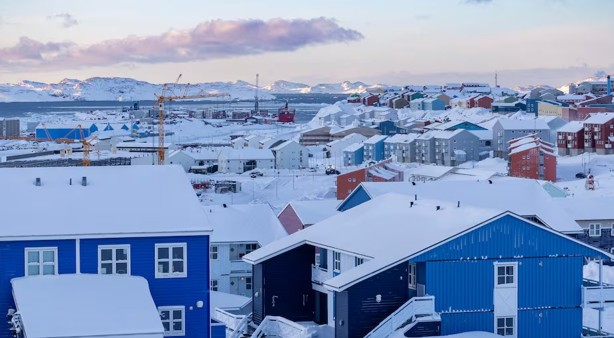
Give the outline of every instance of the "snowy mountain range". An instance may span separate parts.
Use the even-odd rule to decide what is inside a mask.
[[[46,83],[30,81],[25,81],[15,84],[0,84],[0,102],[72,101],[122,101],[153,100],[156,94],[162,93],[163,84],[154,84],[129,78],[119,78],[93,77],[85,80],[65,79],[57,83]],[[369,89],[382,88],[393,88],[385,85],[368,85],[362,82],[353,82],[345,81],[340,83],[320,84],[313,86],[281,80],[260,88],[259,97],[264,100],[275,99],[274,94],[301,93],[324,93],[339,94],[363,93]],[[224,93],[230,94],[232,100],[250,100],[254,98],[256,85],[243,81],[234,81],[232,82],[215,82],[191,84],[187,92],[188,94],[207,93],[219,94]],[[185,91],[186,84],[178,84],[172,87],[174,93],[180,95]]]

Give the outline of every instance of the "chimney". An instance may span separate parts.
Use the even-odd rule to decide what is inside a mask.
[[[414,202],[412,201],[410,201],[410,208],[412,208],[414,204]]]
[[[457,208],[460,208],[460,201],[458,201],[457,204]]]
[[[415,201],[417,201],[417,194],[415,194]]]
[[[87,186],[87,177],[85,176],[82,177],[81,185],[83,186]]]
[[[609,74],[607,77],[607,95],[609,95],[612,93],[612,89],[611,78]]]
[[[70,178],[69,181],[69,185],[72,185],[72,178]]]
[[[441,209],[441,207],[440,206],[436,206],[436,211],[442,210]]]
[[[39,177],[38,176],[35,180],[35,186],[41,186],[41,178]]]

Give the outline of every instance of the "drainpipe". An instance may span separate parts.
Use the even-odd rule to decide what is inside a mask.
[[[609,74],[607,77],[607,95],[610,95],[612,91],[611,78]]]
[[[601,290],[600,294],[602,294],[603,286],[602,276],[603,270],[603,259],[599,259],[599,286]],[[598,330],[599,334],[602,334],[602,322],[603,312],[604,310],[603,305],[599,308],[598,314],[599,312],[598,323]],[[609,75],[608,77],[608,85],[609,83]],[[601,298],[600,301],[602,301]]]

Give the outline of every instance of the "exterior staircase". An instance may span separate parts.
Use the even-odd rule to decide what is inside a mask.
[[[364,337],[367,338],[385,338],[396,332],[401,331],[405,337],[412,337],[435,336],[440,335],[441,329],[441,319],[434,309],[434,304],[435,300],[434,296],[427,296],[423,297],[413,297],[385,319],[376,327]]]

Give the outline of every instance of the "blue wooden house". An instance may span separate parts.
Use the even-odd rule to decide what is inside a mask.
[[[381,196],[352,209],[334,216],[246,255],[244,259],[254,265],[253,321],[265,331],[272,319],[282,317],[298,326],[300,322],[313,322],[330,327],[336,337],[417,337],[483,331],[511,337],[545,337],[578,338],[583,333],[583,309],[601,308],[614,300],[614,286],[588,287],[583,280],[583,265],[588,260],[611,260],[612,256],[553,230],[549,225],[532,221],[510,212],[469,206],[462,203],[423,199],[391,193]],[[278,326],[290,325],[277,319]]]
[[[212,228],[181,167],[177,166],[128,166],[124,167],[81,167],[0,169],[0,186],[7,191],[2,201],[3,226],[0,230],[0,250],[2,257],[0,264],[0,309],[5,312],[15,308],[10,282],[12,278],[42,275],[73,274],[108,274],[141,276],[147,280],[148,287],[161,318],[167,336],[210,337],[209,288],[209,236]],[[0,337],[12,337],[11,331],[0,329]],[[83,304],[91,307],[97,304]]]

